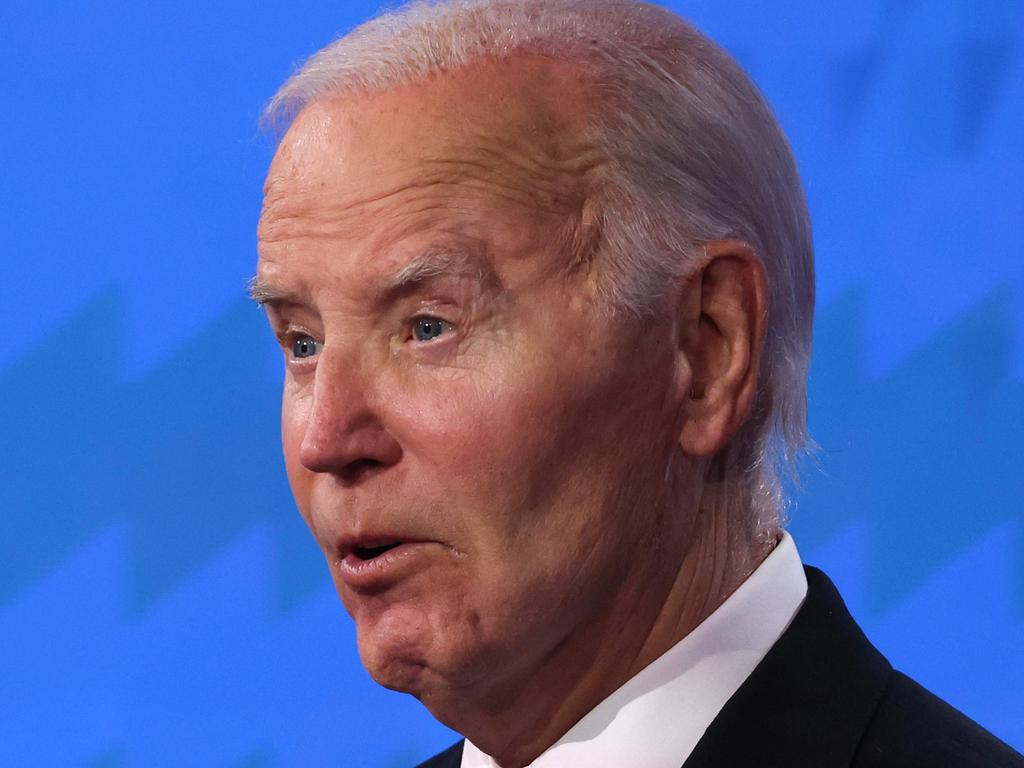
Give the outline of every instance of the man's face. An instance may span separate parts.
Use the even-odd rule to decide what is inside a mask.
[[[323,550],[340,597],[356,622],[361,657],[380,683],[425,697],[442,691],[511,682],[602,621],[622,583],[662,568],[657,542],[664,526],[663,483],[679,417],[674,404],[674,356],[668,324],[611,315],[595,305],[593,272],[572,261],[587,186],[602,160],[585,139],[585,89],[575,72],[522,61],[447,74],[391,92],[315,102],[301,113],[283,141],[270,169],[260,227],[259,277],[286,360],[281,427],[287,472],[300,511]]]

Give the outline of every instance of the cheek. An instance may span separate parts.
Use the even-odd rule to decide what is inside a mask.
[[[498,487],[509,493],[523,476],[540,428],[541,416],[537,411],[539,405],[530,382],[522,381],[518,372],[498,370],[484,374],[466,374],[437,385],[435,391],[442,395],[395,398],[390,409],[393,430],[409,456],[417,463],[420,477],[433,476],[437,482],[456,494],[491,495]]]
[[[426,496],[445,500],[444,510],[453,516],[465,549],[488,556],[490,570],[505,570],[515,562],[548,557],[547,549],[561,547],[566,537],[582,537],[590,515],[598,514],[599,500],[607,484],[607,466],[597,458],[595,450],[603,441],[597,433],[606,418],[601,377],[562,375],[550,361],[529,365],[529,361],[516,360],[514,365],[496,365],[452,379],[434,390],[444,396],[391,398],[391,427],[405,450],[415,482]]]

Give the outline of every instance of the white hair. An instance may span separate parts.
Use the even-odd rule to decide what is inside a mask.
[[[382,90],[413,82],[437,71],[463,68],[482,58],[501,59],[524,53],[578,65],[594,86],[593,137],[608,161],[602,179],[587,201],[594,211],[594,253],[606,305],[645,316],[660,307],[674,278],[687,276],[709,241],[735,237],[751,246],[765,265],[768,285],[768,322],[757,393],[750,418],[713,462],[716,474],[743,494],[755,534],[772,536],[784,518],[781,475],[796,477],[796,462],[809,443],[806,427],[806,375],[809,362],[814,295],[813,256],[809,217],[790,147],[759,91],[730,56],[678,16],[659,7],[630,0],[449,0],[442,2],[415,2],[370,20],[312,56],[278,91],[263,114],[266,122],[281,132],[306,103],[345,92]]]

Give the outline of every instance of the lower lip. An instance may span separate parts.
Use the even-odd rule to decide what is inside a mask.
[[[401,578],[414,572],[422,555],[427,554],[434,542],[405,542],[388,550],[375,558],[367,560],[362,559],[353,553],[340,560],[338,564],[342,580],[350,588],[357,591],[373,590],[389,587]]]

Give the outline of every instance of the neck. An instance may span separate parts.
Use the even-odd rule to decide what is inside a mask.
[[[662,516],[668,523],[653,538],[646,567],[634,569],[610,602],[607,609],[564,639],[525,680],[521,676],[448,714],[444,720],[497,761],[502,768],[521,768],[534,760],[610,694],[686,636],[721,605],[770,553],[775,541],[764,542],[749,531],[750,511],[729,497],[720,484],[704,484],[699,503],[688,513],[678,510]]]

